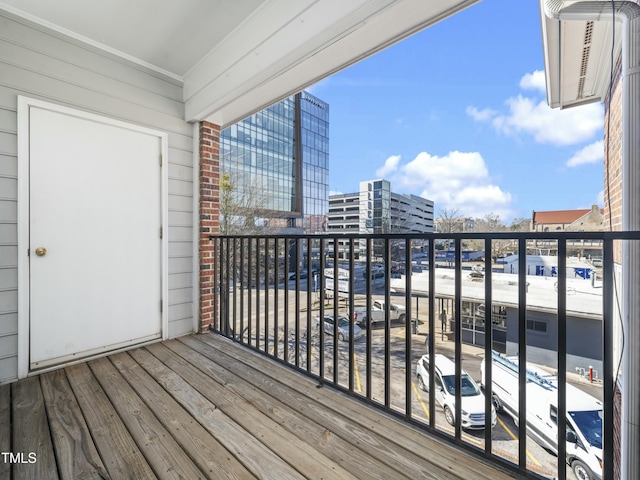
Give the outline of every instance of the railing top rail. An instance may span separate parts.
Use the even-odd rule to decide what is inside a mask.
[[[209,239],[222,238],[253,238],[322,239],[330,239],[334,238],[345,239],[385,239],[398,240],[407,239],[424,240],[459,239],[463,240],[476,239],[516,240],[522,238],[529,240],[574,240],[578,239],[593,240],[640,240],[640,231],[621,231],[605,232],[601,231],[559,232],[501,232],[474,232],[452,233],[437,232],[431,233],[408,233],[398,234],[394,233],[380,234],[345,233],[301,234],[287,234],[241,235],[211,235]]]

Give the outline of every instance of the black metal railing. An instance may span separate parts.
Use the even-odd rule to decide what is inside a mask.
[[[482,358],[491,359],[497,349],[521,365],[536,364],[555,373],[553,430],[560,440],[575,428],[568,422],[567,384],[585,380],[572,372],[581,370],[579,361],[598,371],[595,387],[592,373],[585,388],[603,403],[602,454],[603,478],[613,478],[613,441],[615,373],[614,354],[618,349],[613,327],[620,317],[620,260],[624,243],[640,246],[640,232],[576,232],[534,233],[495,232],[484,234],[475,233],[394,235],[248,236],[210,237],[216,252],[215,279],[215,322],[213,330],[335,388],[531,478],[569,478],[565,461],[576,463],[575,450],[583,440],[556,443],[557,456],[536,462],[529,450],[537,433],[527,414],[532,394],[519,395],[509,417],[500,414],[497,428],[485,428],[482,435],[463,427],[464,364],[472,377]],[[445,392],[436,368],[440,353],[454,361],[453,426],[442,423]],[[484,362],[484,422],[489,425],[499,396],[495,390],[494,361]],[[416,363],[425,355],[429,369],[425,395],[416,388]],[[520,368],[516,378],[517,392],[528,392],[530,371]],[[526,256],[539,245],[552,246],[555,258]]]

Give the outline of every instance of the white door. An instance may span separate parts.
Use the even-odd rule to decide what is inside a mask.
[[[161,178],[160,158],[162,149],[161,137],[96,117],[77,116],[68,110],[63,112],[29,106],[29,309],[29,369],[35,369],[62,363],[157,338],[162,335],[162,243],[160,231],[162,223]]]

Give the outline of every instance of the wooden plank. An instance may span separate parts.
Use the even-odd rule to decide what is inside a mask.
[[[107,358],[100,358],[89,363],[90,368],[147,460],[157,476],[162,479],[192,479],[207,478],[197,467],[145,404]]]
[[[10,409],[11,405],[11,389],[10,384],[0,385],[0,452],[11,452],[11,413]],[[10,478],[10,464],[2,459],[0,459],[0,478],[5,479]]]
[[[198,422],[205,411],[215,410],[215,406],[204,402],[199,402],[199,408],[195,413],[195,419],[140,366],[126,353],[110,356],[111,361],[140,397],[144,400],[155,415],[200,468],[212,478],[219,479],[256,479],[242,464]],[[138,348],[130,353],[142,352],[151,363],[156,363],[156,367],[163,370],[163,375],[170,376],[174,373],[167,369],[154,357]],[[188,385],[184,383],[170,390],[174,396],[181,396],[192,397],[188,388],[180,388]]]
[[[12,463],[12,469],[13,480],[52,479],[58,479],[57,469],[40,383],[38,377],[31,377],[12,384],[12,401],[13,441],[11,452],[15,454],[23,454],[25,463]],[[36,454],[34,463],[29,463],[31,454]]]
[[[128,478],[144,480],[149,480],[157,478],[150,467],[109,400],[86,364],[82,363],[66,368],[67,377],[86,420],[99,453],[110,476],[115,479],[120,478]]]
[[[53,444],[55,450],[59,474],[61,478],[70,480],[81,479],[104,478],[108,476],[106,471],[94,444],[80,409],[63,370],[57,370],[41,375],[40,379],[45,405],[47,411]]]
[[[165,366],[158,362],[157,358],[147,352],[137,350],[131,354],[164,388],[171,392],[187,411],[196,418],[209,433],[220,441],[252,474],[261,479],[298,478],[303,477],[271,450],[274,436],[267,432],[266,436],[256,436],[254,432],[249,431],[232,419],[217,405],[190,385],[187,380],[181,378],[181,372],[170,371],[175,365]],[[204,376],[204,382],[199,386],[199,390],[206,391],[213,390],[224,390],[224,388]],[[247,418],[253,418],[250,406],[246,411]]]
[[[148,349],[171,368],[197,388],[218,407],[255,436],[262,439],[275,451],[292,465],[299,465],[299,471],[314,478],[408,478],[367,455],[321,424],[312,421],[292,408],[288,408],[244,380],[226,372],[218,365],[176,341],[171,341],[161,345],[151,345]],[[304,408],[323,409],[318,405],[300,405]],[[297,445],[296,450],[289,447],[293,444]],[[169,353],[164,345],[174,351]],[[222,386],[215,387],[214,381]]]
[[[351,441],[358,442],[363,450],[373,454],[379,459],[390,465],[397,465],[404,473],[416,468],[428,475],[420,478],[466,478],[471,474],[478,480],[511,479],[511,475],[450,444],[408,427],[399,421],[365,406],[353,399],[341,395],[329,388],[316,388],[316,383],[295,372],[220,337],[213,335],[205,334],[185,337],[178,340],[201,351],[210,358],[215,358],[217,363],[241,375],[256,386],[268,391],[273,391],[274,382],[282,386],[276,393],[283,403],[302,402],[300,395],[307,397],[348,419],[351,426],[346,425],[350,430],[342,434]],[[327,426],[342,432],[342,425],[334,423],[334,418],[327,417]],[[200,342],[211,348],[202,350],[195,342]],[[295,392],[292,396],[288,392],[288,388]],[[257,376],[255,371],[260,369],[261,375]]]

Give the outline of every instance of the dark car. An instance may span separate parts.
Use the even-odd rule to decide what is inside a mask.
[[[308,274],[306,270],[301,270],[299,273],[299,279],[306,279],[308,276]],[[289,273],[289,280],[295,280],[297,275],[295,271]]]
[[[385,274],[384,270],[379,268],[377,269],[373,269],[371,273],[371,278],[373,279],[384,278]],[[365,279],[368,278],[368,273],[366,270],[363,272],[363,276]]]

